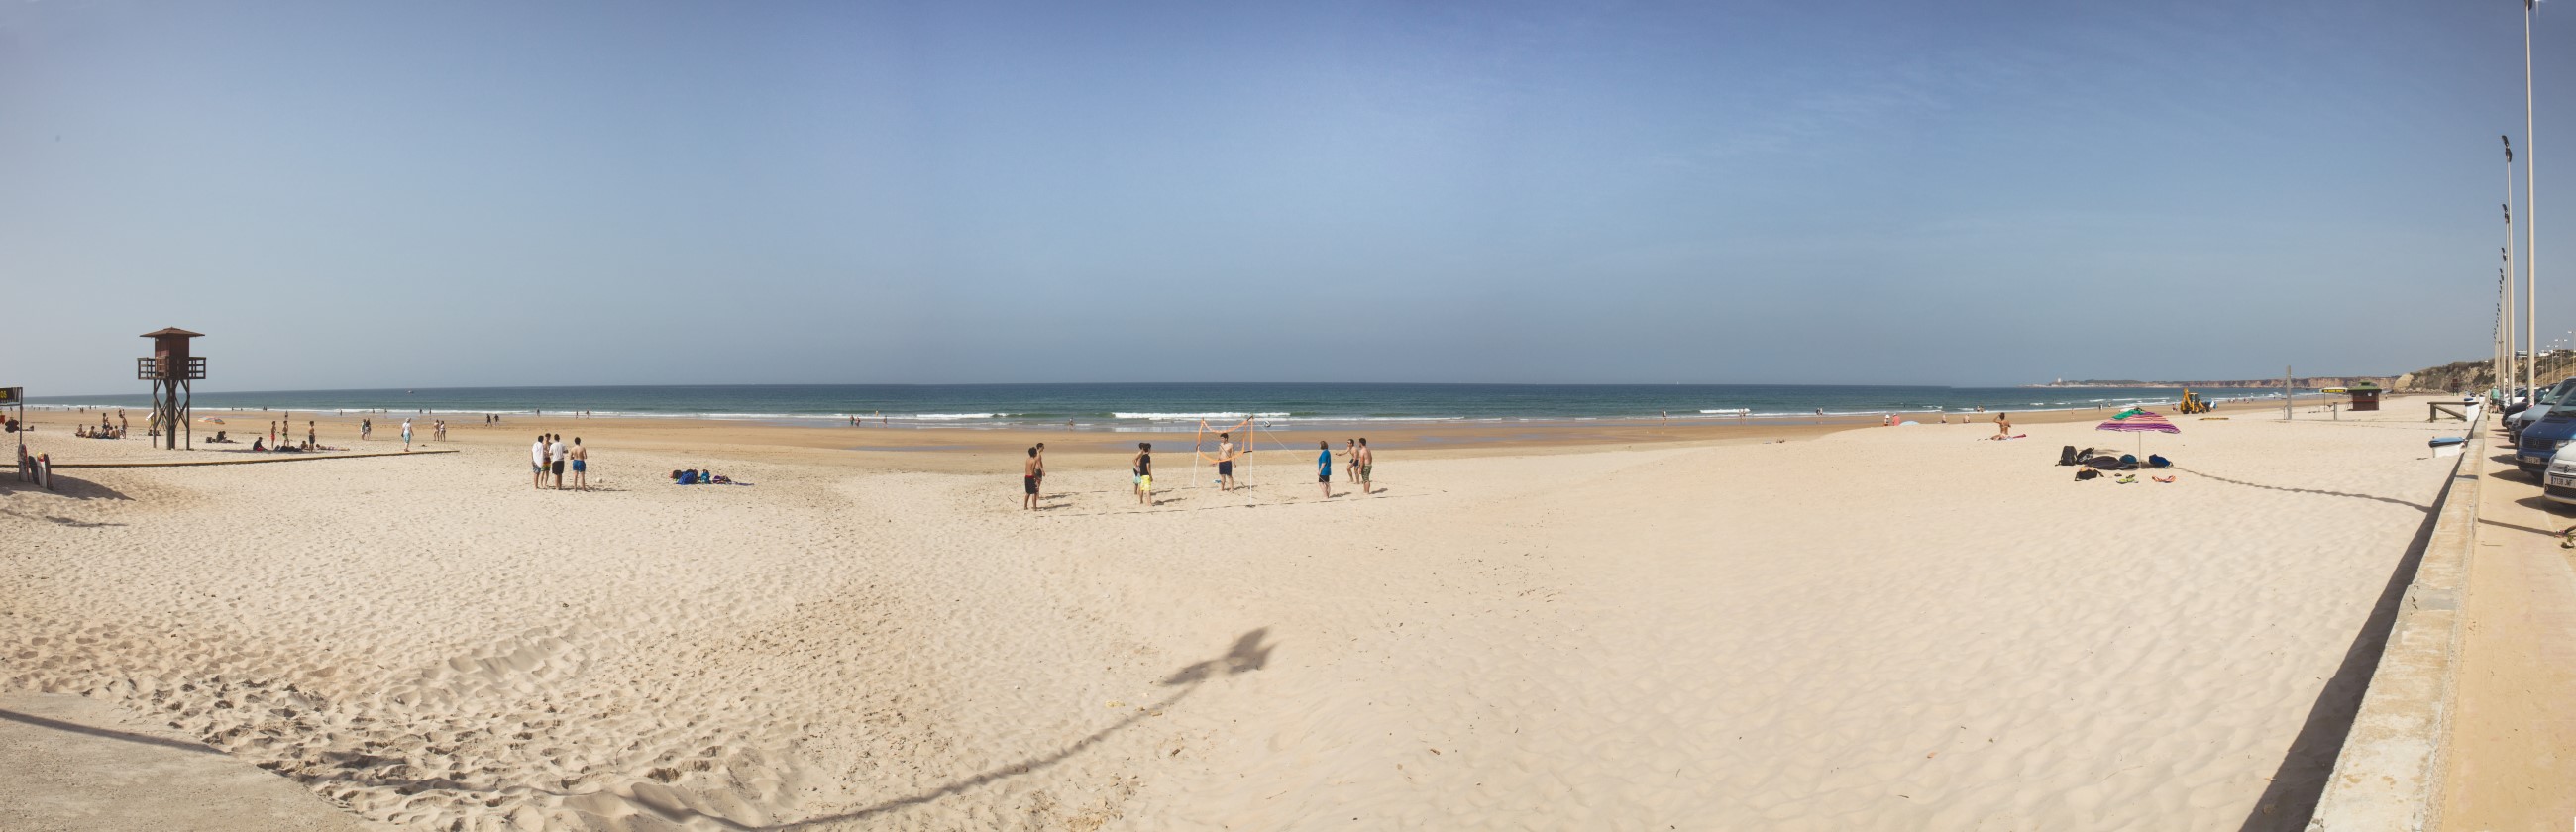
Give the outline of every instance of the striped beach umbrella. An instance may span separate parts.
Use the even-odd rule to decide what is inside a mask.
[[[2159,414],[2133,407],[2116,414],[2111,420],[2097,425],[2096,430],[2140,433],[2138,455],[2140,464],[2144,464],[2146,455],[2143,449],[2143,433],[2154,432],[2178,434],[2180,430]]]
[[[2111,420],[2097,425],[2097,430],[2129,432],[2148,432],[2179,433],[2179,429],[2160,415],[2153,412],[2132,408],[2115,415]]]

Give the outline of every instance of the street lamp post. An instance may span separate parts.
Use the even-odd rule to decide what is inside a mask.
[[[2515,313],[2516,303],[2509,276],[2513,269],[2514,221],[2511,206],[2514,195],[2512,180],[2513,152],[2509,136],[2500,136],[2505,156],[2504,179],[2506,186],[2506,200],[2502,207],[2507,245],[2500,250],[2503,262],[2504,283],[2502,296],[2502,372],[2498,378],[2498,384],[2503,396],[2509,401],[2517,383],[2521,363],[2515,357]]]
[[[2536,296],[2536,174],[2534,170],[2533,148],[2536,143],[2532,80],[2531,27],[2536,0],[2526,0],[2525,31],[2526,61],[2526,141],[2524,167],[2526,174],[2524,225],[2525,230],[2524,263],[2526,282],[2524,297],[2527,343],[2536,348]],[[2535,349],[2526,366],[2526,381],[2528,386],[2536,388],[2538,358]]]

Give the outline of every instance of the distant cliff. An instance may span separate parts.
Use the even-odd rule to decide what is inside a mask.
[[[2245,380],[2157,381],[2115,380],[2065,380],[2032,387],[2092,387],[2096,388],[2147,387],[2171,388],[2176,387],[2221,389],[2258,388],[2278,389],[2284,382],[2279,378]],[[2393,382],[2404,377],[2368,376],[2350,377],[2299,377],[2291,380],[2295,387],[2303,388],[2350,387],[2366,383],[2394,389]]]
[[[2456,361],[2399,376],[2390,386],[2395,390],[2434,392],[2466,392],[2491,388],[2495,385],[2490,360]],[[2537,369],[2538,383],[2543,386],[2552,385],[2576,374],[2576,355],[2565,351],[2541,356]]]

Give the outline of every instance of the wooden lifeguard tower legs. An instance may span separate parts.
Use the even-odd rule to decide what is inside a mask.
[[[182,432],[186,433],[186,447],[193,448],[192,412],[192,381],[205,378],[205,358],[193,356],[189,339],[203,334],[171,327],[141,336],[155,339],[154,354],[138,359],[138,379],[150,382],[152,391],[154,424],[162,431],[163,446],[174,450],[182,447]]]

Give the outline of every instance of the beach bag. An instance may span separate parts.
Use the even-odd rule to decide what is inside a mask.
[[[2148,462],[2151,467],[2160,468],[2165,468],[2171,466],[2171,461],[2159,455],[2151,455],[2148,458]]]
[[[2057,464],[2061,466],[2072,466],[2078,464],[2077,449],[2073,445],[2063,446],[2060,458]]]

